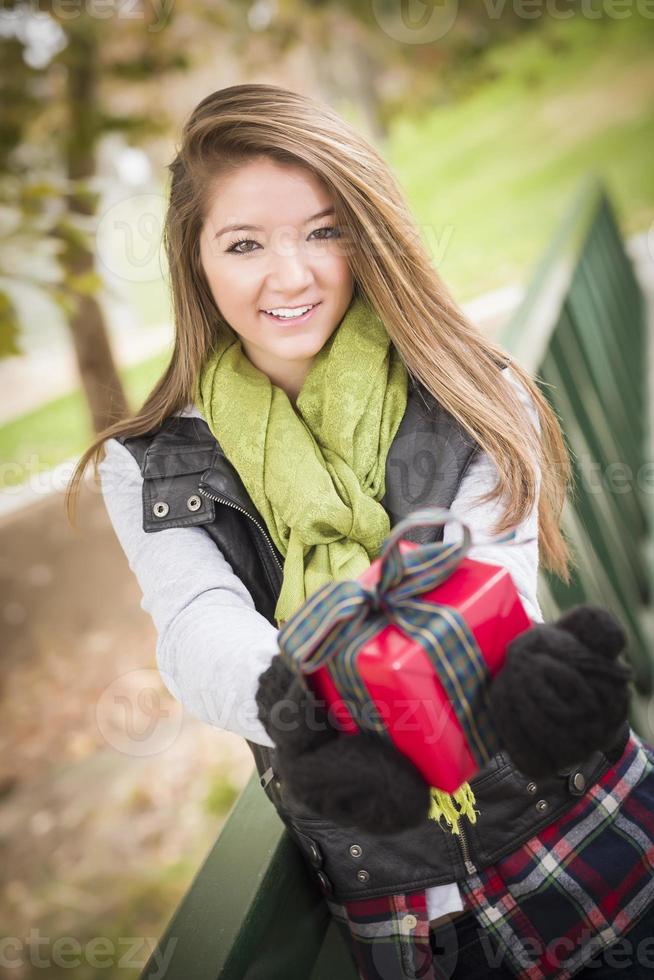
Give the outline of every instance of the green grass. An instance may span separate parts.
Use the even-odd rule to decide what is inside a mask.
[[[203,803],[205,811],[213,816],[220,817],[225,817],[239,795],[240,791],[222,771],[219,770],[212,775],[208,791]]]
[[[437,267],[459,302],[514,281],[526,281],[581,182],[591,169],[600,175],[609,189],[625,236],[645,229],[654,218],[654,60],[651,55],[654,38],[654,21],[631,17],[622,21],[548,20],[540,31],[492,51],[479,66],[478,76],[491,78],[454,103],[436,108],[418,118],[402,117],[392,128],[385,155],[402,183]]]
[[[129,283],[125,290],[125,299],[136,313],[139,323],[145,327],[154,326],[169,322],[171,318],[171,312],[167,286],[162,278],[151,282],[137,282]]]
[[[404,189],[437,269],[460,302],[512,282],[526,282],[584,177],[592,170],[605,180],[624,236],[646,229],[654,219],[654,58],[654,21],[632,16],[622,20],[602,19],[546,20],[540,28],[487,53],[453,101],[413,116],[409,111],[393,123],[383,152]],[[92,435],[82,394],[76,391],[0,428],[0,484],[12,485],[83,451]],[[150,283],[134,283],[129,292],[142,323],[159,322],[169,316],[165,287]],[[132,406],[141,402],[165,365],[164,355],[122,372]]]
[[[80,913],[72,930],[67,930],[66,936],[75,938],[61,948],[58,957],[56,942],[64,943],[56,929],[42,927],[40,931],[50,937],[50,942],[42,949],[49,965],[47,976],[53,980],[93,980],[99,976],[111,980],[136,980],[141,974],[156,942],[187,891],[215,835],[213,830],[210,839],[200,841],[194,851],[182,859],[163,866],[155,866],[137,873],[127,870],[114,878],[104,877],[87,885],[102,889],[105,905],[101,918],[91,911],[86,915]]]
[[[33,476],[83,452],[92,440],[93,434],[87,406],[81,390],[76,390],[22,416],[0,427],[0,489],[27,481]],[[164,352],[136,365],[122,369],[120,373],[130,405],[135,408],[141,404],[164,369],[169,359],[169,352]]]

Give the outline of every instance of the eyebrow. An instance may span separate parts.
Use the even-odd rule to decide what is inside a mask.
[[[264,231],[264,227],[244,224],[232,224],[225,226],[216,233],[214,237],[217,238],[219,237],[228,231],[239,231],[243,230]],[[303,224],[307,224],[322,217],[335,214],[335,209],[330,206],[308,218]]]

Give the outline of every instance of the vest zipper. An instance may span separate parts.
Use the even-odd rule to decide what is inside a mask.
[[[229,499],[212,493],[205,489],[200,484],[197,491],[204,496],[221,503],[230,506],[244,514],[254,523],[268,544],[272,555],[280,571],[283,575],[283,567],[280,563],[274,548],[274,546],[263,526],[244,509]]]
[[[463,856],[464,864],[469,875],[477,872],[477,868],[470,859],[468,844],[463,823],[463,817],[459,824],[460,835],[454,835],[458,837]]]

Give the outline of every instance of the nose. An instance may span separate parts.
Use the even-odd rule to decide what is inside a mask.
[[[294,295],[306,291],[314,281],[310,258],[301,247],[298,247],[297,242],[286,239],[275,248],[270,269],[268,289],[270,294],[277,295],[291,300]]]

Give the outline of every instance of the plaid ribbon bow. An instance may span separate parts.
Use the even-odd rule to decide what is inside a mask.
[[[452,607],[427,601],[421,598],[450,576],[471,548],[470,528],[447,509],[435,506],[418,509],[397,524],[386,539],[380,557],[380,577],[376,586],[369,588],[357,580],[333,581],[321,587],[279,628],[278,639],[281,654],[290,668],[300,675],[309,674],[325,666],[358,727],[390,739],[390,734],[356,669],[356,657],[361,648],[390,622],[395,625],[426,651],[442,684],[478,765],[482,766],[499,748],[487,705],[488,668],[472,632],[459,611]],[[457,543],[436,542],[419,546],[404,554],[400,552],[399,541],[406,532],[421,526],[440,526],[450,520],[458,521],[463,530],[463,539]],[[515,539],[515,532],[511,531],[495,540],[508,543]]]

